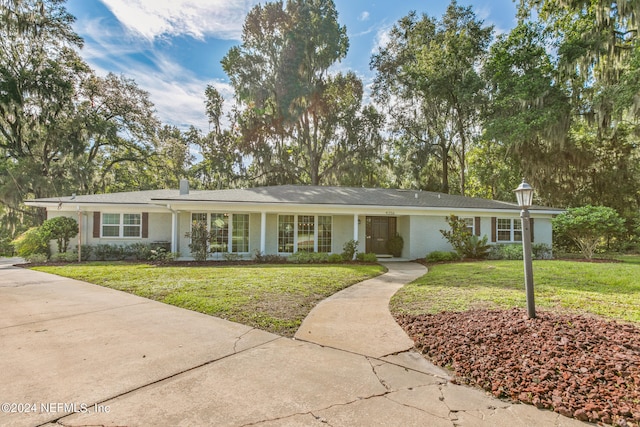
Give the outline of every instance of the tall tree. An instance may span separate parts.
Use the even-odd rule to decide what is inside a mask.
[[[331,0],[289,0],[285,3],[281,1],[255,6],[247,16],[244,27],[242,45],[232,48],[221,62],[235,89],[236,97],[245,110],[238,121],[243,137],[243,149],[254,161],[249,169],[256,182],[271,184],[293,182],[316,184],[331,182],[337,170],[348,162],[350,153],[361,150],[361,144],[366,142],[353,137],[358,118],[362,118],[362,82],[352,73],[329,76],[329,68],[345,57],[348,47],[346,28],[338,23],[335,5]]]
[[[563,152],[577,158],[564,172],[574,182],[575,192],[563,192],[579,196],[573,202],[604,204],[616,207],[620,212],[637,211],[640,201],[640,176],[637,165],[639,140],[637,135],[639,130],[640,95],[637,60],[640,47],[638,43],[640,4],[636,1],[576,0],[521,0],[520,5],[520,16],[527,17],[530,10],[536,10],[539,20],[553,36],[556,61],[555,81],[565,84],[571,97],[571,108],[570,127],[567,140],[571,149]]]
[[[82,41],[73,31],[71,25],[75,19],[64,9],[62,0],[8,0],[0,2],[0,153],[2,173],[0,177],[0,202],[6,205],[8,212],[15,211],[30,215],[19,203],[28,196],[42,197],[56,194],[66,189],[64,180],[59,179],[65,174],[65,165],[60,160],[63,153],[81,151],[83,142],[73,131],[74,116],[73,111],[74,95],[81,79],[90,71],[74,50],[82,45]],[[40,215],[36,222],[44,220]]]
[[[377,72],[374,85],[374,95],[379,102],[388,105],[394,131],[404,135],[404,141],[424,147],[420,151],[425,154],[438,156],[441,166],[441,191],[449,192],[450,182],[449,173],[452,169],[452,163],[457,162],[459,177],[459,193],[464,194],[465,190],[466,154],[472,141],[477,135],[479,127],[479,110],[481,106],[484,84],[477,70],[481,65],[492,37],[493,27],[483,25],[482,21],[478,20],[470,7],[458,6],[455,0],[450,3],[441,21],[423,14],[419,19],[414,11],[403,18],[395,25],[390,34],[390,41],[372,58],[371,65]]]
[[[132,79],[110,73],[104,78],[93,75],[88,76],[82,82],[77,94],[75,131],[83,141],[81,153],[74,153],[74,174],[78,191],[85,193],[96,193],[108,191],[122,191],[128,189],[146,189],[156,187],[156,182],[149,174],[149,159],[156,154],[156,148],[154,144],[159,123],[155,116],[154,109],[147,92],[139,88]]]
[[[548,44],[548,35],[540,25],[521,23],[509,33],[499,37],[492,47],[484,68],[484,74],[488,85],[489,101],[484,111],[484,141],[482,145],[486,154],[492,153],[503,156],[513,174],[505,181],[503,169],[500,193],[504,193],[504,187],[515,188],[522,178],[520,174],[524,174],[537,189],[542,201],[552,204],[562,204],[562,193],[571,190],[565,176],[567,170],[579,160],[579,150],[572,149],[569,134],[571,119],[571,105],[568,91],[565,85],[555,79],[556,68],[546,48]],[[492,168],[484,177],[484,184],[495,188],[495,177],[502,168]],[[478,170],[483,170],[482,164],[473,166]],[[476,158],[479,163],[487,162],[482,158]]]
[[[191,145],[198,148],[201,160],[192,167],[190,175],[194,178],[197,185],[207,189],[234,188],[245,184],[246,169],[243,154],[240,150],[239,143],[239,137],[235,120],[238,115],[237,110],[229,113],[230,125],[228,129],[223,129],[222,124],[224,99],[218,90],[213,85],[208,85],[205,91],[205,105],[210,127],[209,132],[205,134],[192,127],[186,135]]]
[[[129,188],[143,188],[148,184],[143,177],[149,177],[147,160],[155,153],[154,141],[157,124],[148,95],[129,79],[112,75],[98,78],[80,58],[77,52],[83,42],[72,30],[73,17],[64,8],[62,0],[5,0],[0,3],[0,168],[0,202],[5,205],[5,219],[14,218],[13,211],[22,213],[22,221],[28,222],[30,215],[36,224],[44,219],[41,211],[34,213],[20,204],[28,197],[48,197],[77,192],[96,192]]]

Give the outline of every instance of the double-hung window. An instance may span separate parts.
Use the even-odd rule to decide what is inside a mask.
[[[466,225],[467,230],[471,235],[475,235],[475,218],[471,217],[466,217],[464,218],[460,218],[464,221]]]
[[[497,218],[496,226],[497,236],[497,242],[518,242],[522,241],[522,231],[521,222],[519,219],[509,218]]]
[[[142,235],[142,218],[140,213],[103,213],[102,216],[101,237],[125,238],[140,238]]]

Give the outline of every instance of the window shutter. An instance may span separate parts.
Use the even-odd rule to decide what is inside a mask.
[[[474,227],[476,236],[480,236],[481,234],[481,229],[480,231],[481,223],[481,218],[479,217],[475,217],[474,219],[475,223]]]
[[[100,229],[101,223],[100,225],[101,219],[101,213],[97,211],[94,211],[93,216],[93,237],[95,238],[99,238],[100,236]]]
[[[491,242],[496,242],[497,240],[497,235],[496,237],[497,231],[497,221],[496,217],[491,217]]]
[[[534,242],[534,219],[532,218],[530,218],[530,232],[531,242]]]
[[[141,217],[142,227],[141,234],[142,232],[142,238],[148,238],[148,212],[143,212]]]

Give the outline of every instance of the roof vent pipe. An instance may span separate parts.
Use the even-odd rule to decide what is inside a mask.
[[[189,193],[189,183],[187,179],[181,179],[180,181],[179,194],[182,195],[188,195]]]

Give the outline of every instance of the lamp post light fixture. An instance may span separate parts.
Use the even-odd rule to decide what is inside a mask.
[[[531,236],[530,227],[530,214],[528,208],[532,206],[532,202],[534,190],[524,179],[515,191],[518,203],[521,209],[521,213],[523,253],[525,282],[528,318],[536,318],[535,308],[533,275],[532,262]]]

